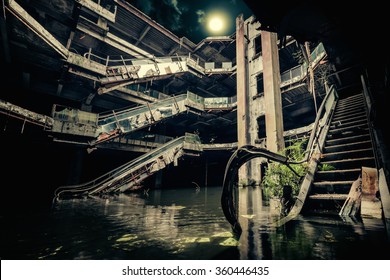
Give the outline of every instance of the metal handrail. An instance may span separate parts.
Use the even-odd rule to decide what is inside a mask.
[[[308,67],[307,63],[306,62],[304,63],[296,66],[281,73],[281,86],[283,87],[288,85],[286,84],[291,84],[291,81],[295,79],[300,80],[302,80],[306,75],[306,71]],[[311,54],[311,59],[313,66],[313,68],[317,65],[326,54],[326,53],[322,44],[321,42],[313,51]],[[299,69],[299,75],[292,76],[292,72],[297,69]],[[287,74],[289,78],[283,81],[283,77],[287,76]]]
[[[325,113],[329,113],[324,121],[325,124],[327,122],[327,118],[329,118],[330,114],[327,110],[331,105],[334,102],[338,99],[338,95],[333,85],[331,85],[318,110],[317,114],[312,131],[311,132],[305,153],[306,153],[306,155],[302,162],[304,162],[308,161],[311,157],[314,150],[314,146],[317,141],[320,134],[320,128],[319,130],[320,123]],[[331,100],[332,96],[335,100]]]
[[[140,114],[146,112],[150,111],[149,110],[148,106],[144,105],[142,106],[141,106],[130,108],[125,109],[121,111],[116,111],[115,114],[111,112],[104,115],[99,115],[99,124],[100,124],[104,121],[105,123],[103,124],[107,124],[116,120],[112,119],[111,121],[110,118],[114,118],[114,114],[118,120],[120,120],[124,118],[126,118]],[[186,98],[186,94],[182,94],[174,97],[172,97],[157,101],[149,104],[149,105],[151,109],[155,109],[161,106],[164,106],[173,104],[177,101],[180,101],[185,99]]]

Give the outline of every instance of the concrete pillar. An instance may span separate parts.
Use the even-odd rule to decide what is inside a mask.
[[[205,164],[205,186],[207,189],[208,183],[208,161],[206,157]]]
[[[5,19],[0,17],[0,31],[2,42],[2,44],[4,59],[7,64],[11,64],[11,54],[10,49],[8,36],[8,32]]]
[[[155,187],[156,189],[160,189],[162,186],[163,170],[159,170],[161,171],[157,171],[155,175]]]
[[[264,114],[264,102],[257,87],[257,78],[263,71],[261,52],[259,52],[258,40],[260,37],[259,24],[254,21],[251,17],[244,22],[241,16],[236,19],[236,48],[237,54],[236,58],[237,64],[237,114],[238,136],[238,146],[251,145],[256,146],[256,140],[258,139],[259,129],[257,119]],[[251,183],[258,185],[261,181],[261,164],[264,159],[256,158],[244,165],[239,171],[239,182],[243,185]]]
[[[245,145],[249,144],[248,125],[248,96],[247,92],[248,88],[248,82],[246,53],[247,47],[245,35],[245,26],[243,16],[241,13],[236,19],[236,63],[237,96],[237,120],[238,146],[239,148]],[[248,168],[247,164],[240,168],[239,173],[239,184],[246,184],[248,176]]]
[[[69,173],[67,182],[69,185],[73,185],[81,183],[80,182],[81,176],[82,174],[83,164],[85,156],[85,150],[80,148],[74,148],[76,149],[70,153],[72,153],[71,158],[69,165]]]
[[[280,86],[280,73],[277,40],[277,34],[265,31],[261,31],[262,41],[263,76],[264,86],[265,117],[266,126],[267,148],[271,151],[278,152],[284,149],[283,126],[282,104]]]

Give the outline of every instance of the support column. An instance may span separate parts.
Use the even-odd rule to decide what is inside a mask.
[[[67,183],[70,185],[79,184],[80,182],[81,177],[82,173],[84,159],[85,157],[85,153],[84,149],[79,148],[75,148],[75,150],[71,152],[72,154],[70,163],[69,168],[69,173]]]
[[[206,157],[205,164],[205,186],[207,189],[208,183],[208,161]]]
[[[243,146],[249,144],[248,125],[248,82],[247,67],[246,54],[247,46],[245,36],[245,28],[243,16],[241,13],[236,19],[236,63],[237,97],[237,124],[238,148]],[[239,185],[247,184],[248,172],[248,168],[246,163],[239,170]]]
[[[5,19],[4,19],[0,17],[0,31],[1,35],[2,43],[3,50],[4,60],[7,64],[11,64],[11,54],[9,45],[8,32]]]
[[[156,189],[160,189],[162,186],[163,170],[160,170],[156,172],[155,177],[155,187]]]
[[[282,104],[280,86],[280,73],[277,40],[277,34],[265,31],[261,31],[262,41],[263,74],[264,88],[265,114],[267,145],[267,149],[274,152],[278,152],[284,149],[284,141],[283,134],[284,130],[283,125],[283,121]]]

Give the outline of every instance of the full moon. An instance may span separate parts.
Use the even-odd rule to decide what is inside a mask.
[[[214,17],[210,19],[208,26],[210,30],[211,31],[216,32],[220,31],[224,28],[224,24],[223,20],[219,17]]]

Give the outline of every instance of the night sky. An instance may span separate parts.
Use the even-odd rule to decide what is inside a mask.
[[[186,37],[195,43],[197,43],[208,36],[231,35],[235,32],[235,18],[242,13],[246,19],[253,14],[246,5],[243,0],[126,0],[131,4],[162,25],[179,37]],[[211,20],[216,17],[221,20],[223,26],[221,30],[212,32],[208,27]]]

